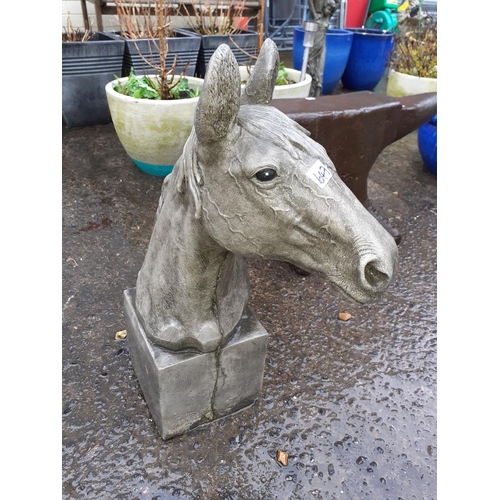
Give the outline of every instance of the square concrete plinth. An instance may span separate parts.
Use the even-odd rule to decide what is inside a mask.
[[[248,310],[243,316],[236,328],[234,335],[226,346],[214,352],[200,354],[189,352],[172,352],[155,345],[148,339],[136,313],[135,302],[135,288],[125,290],[124,295],[125,314],[127,323],[127,335],[132,362],[146,401],[156,424],[163,439],[169,439],[199,425],[235,412],[253,403],[261,391],[268,337],[268,333]]]

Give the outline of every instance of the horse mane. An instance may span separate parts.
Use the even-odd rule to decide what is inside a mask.
[[[241,105],[236,124],[242,133],[244,131],[257,138],[265,137],[272,144],[284,150],[294,159],[298,159],[298,150],[304,151],[306,147],[303,143],[304,135],[310,136],[310,132],[278,110],[268,105]],[[184,147],[183,152],[174,170],[176,174],[175,181],[176,188],[179,193],[184,194],[188,191],[193,198],[195,206],[195,218],[200,220],[202,209],[200,188],[203,184],[203,172],[198,160],[197,150],[200,146],[194,126]],[[239,157],[236,149],[236,158],[241,164],[244,159]]]
[[[265,105],[246,105],[240,107],[240,112],[238,116],[237,123],[241,128],[256,138],[264,137],[272,144],[277,147],[286,151],[293,159],[298,159],[297,149],[302,151],[305,149],[304,144],[304,135],[310,136],[310,132],[280,111],[271,106]]]
[[[179,193],[185,194],[188,189],[194,200],[195,206],[195,219],[201,219],[201,194],[199,189],[203,182],[201,168],[198,161],[197,154],[197,150],[199,146],[194,127],[183,148],[183,153],[179,159],[174,169],[176,175],[175,182],[176,188]]]

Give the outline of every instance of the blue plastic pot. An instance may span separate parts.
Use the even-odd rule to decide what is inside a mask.
[[[323,85],[322,94],[325,95],[331,94],[337,85],[345,69],[350,52],[353,40],[353,34],[345,29],[328,29],[326,34],[325,45],[325,63],[323,75]],[[302,27],[294,26],[293,47],[293,67],[297,70],[301,71],[304,51],[303,43],[304,37],[304,31]]]
[[[376,29],[354,28],[347,28],[347,30],[353,33],[353,41],[348,61],[344,72],[341,79],[343,85],[346,89],[358,91],[366,90],[372,91],[382,78],[386,68],[389,64],[391,53],[394,47],[394,34]]]
[[[430,121],[420,127],[418,131],[418,145],[419,151],[425,166],[429,171],[435,175],[437,175],[437,114]]]

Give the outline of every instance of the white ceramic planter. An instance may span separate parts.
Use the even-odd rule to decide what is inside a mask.
[[[386,93],[388,96],[399,97],[424,93],[431,92],[437,92],[437,78],[428,78],[409,75],[390,70],[388,77]]]
[[[301,82],[300,79],[301,72],[291,68],[285,68],[288,73],[288,78],[296,83],[285,85],[276,85],[273,94],[273,99],[300,98],[308,98],[312,80],[311,76],[307,73],[305,80]],[[239,66],[240,75],[242,81],[246,81],[249,76],[248,70],[246,66]],[[245,84],[241,84],[243,89]]]
[[[138,99],[123,95],[112,89],[113,82],[109,82],[105,88],[112,121],[119,139],[127,153],[138,167],[146,173],[163,177],[169,174],[182,153],[184,145],[191,132],[194,120],[194,114],[199,98],[193,98],[174,100],[160,100]],[[202,88],[203,79],[192,77],[187,77],[190,89]],[[127,82],[127,77],[119,78],[119,82]]]

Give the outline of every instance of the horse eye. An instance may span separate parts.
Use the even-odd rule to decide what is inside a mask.
[[[259,181],[264,182],[273,180],[276,176],[277,174],[275,170],[271,168],[266,168],[259,171],[255,174],[255,176]]]

